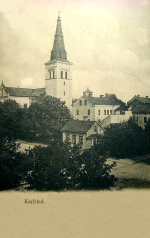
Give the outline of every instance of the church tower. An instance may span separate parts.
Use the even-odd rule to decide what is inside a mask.
[[[50,95],[61,99],[61,101],[65,101],[66,105],[69,109],[71,109],[72,101],[72,84],[71,67],[72,63],[67,60],[67,54],[65,49],[64,40],[62,29],[60,16],[58,16],[56,29],[53,46],[50,59],[46,64],[45,62],[45,83],[46,91],[47,95]]]

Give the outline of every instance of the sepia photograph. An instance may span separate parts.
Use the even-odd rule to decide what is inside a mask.
[[[82,238],[87,237],[100,238],[150,237],[150,230],[147,225],[150,218],[150,207],[149,203],[150,195],[150,0],[144,0],[13,0],[0,0],[0,77],[0,211],[2,219],[1,237],[30,238],[34,237],[41,238],[55,237],[60,238]]]

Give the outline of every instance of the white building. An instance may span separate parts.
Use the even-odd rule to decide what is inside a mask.
[[[66,105],[70,109],[71,109],[72,101],[72,82],[71,67],[72,63],[67,60],[67,54],[65,49],[64,40],[62,29],[60,16],[58,16],[57,24],[53,47],[51,54],[50,60],[46,63],[45,64],[45,81],[46,91],[47,95],[51,95],[51,96],[59,98],[63,101],[65,101]]]
[[[82,120],[98,121],[99,122],[106,118],[108,116],[114,114],[115,109],[116,109],[120,106],[119,102],[107,97],[107,94],[105,97],[102,95],[99,96],[101,97],[93,97],[93,93],[88,89],[87,90],[83,92],[83,96],[78,99],[73,103],[72,108],[73,115],[75,119]]]

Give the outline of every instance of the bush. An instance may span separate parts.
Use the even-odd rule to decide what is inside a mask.
[[[105,157],[99,153],[100,151],[95,147],[91,149],[86,151],[81,154],[80,148],[78,146],[72,147],[70,145],[54,141],[56,142],[52,142],[50,146],[41,148],[42,147],[36,147],[29,152],[29,156],[33,159],[33,168],[31,174],[27,178],[27,183],[30,183],[31,188],[35,188],[39,190],[52,190],[75,189],[105,189],[115,185],[116,178],[112,175],[110,175],[111,170],[114,166],[114,164],[107,166]]]

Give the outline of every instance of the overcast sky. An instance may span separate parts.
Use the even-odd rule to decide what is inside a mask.
[[[135,95],[140,94],[141,96],[150,95],[150,0],[65,0],[0,0],[0,7],[1,11],[0,18],[0,51],[1,55],[0,64],[0,78],[6,86],[33,87],[31,88],[45,87],[45,72],[44,63],[49,60],[54,38],[58,13],[60,9],[61,15],[64,38],[66,50],[68,54],[68,60],[73,63],[72,69],[73,81],[73,97],[80,97],[83,91],[88,87],[92,90],[95,96],[107,93],[115,93],[120,98],[126,102]]]

